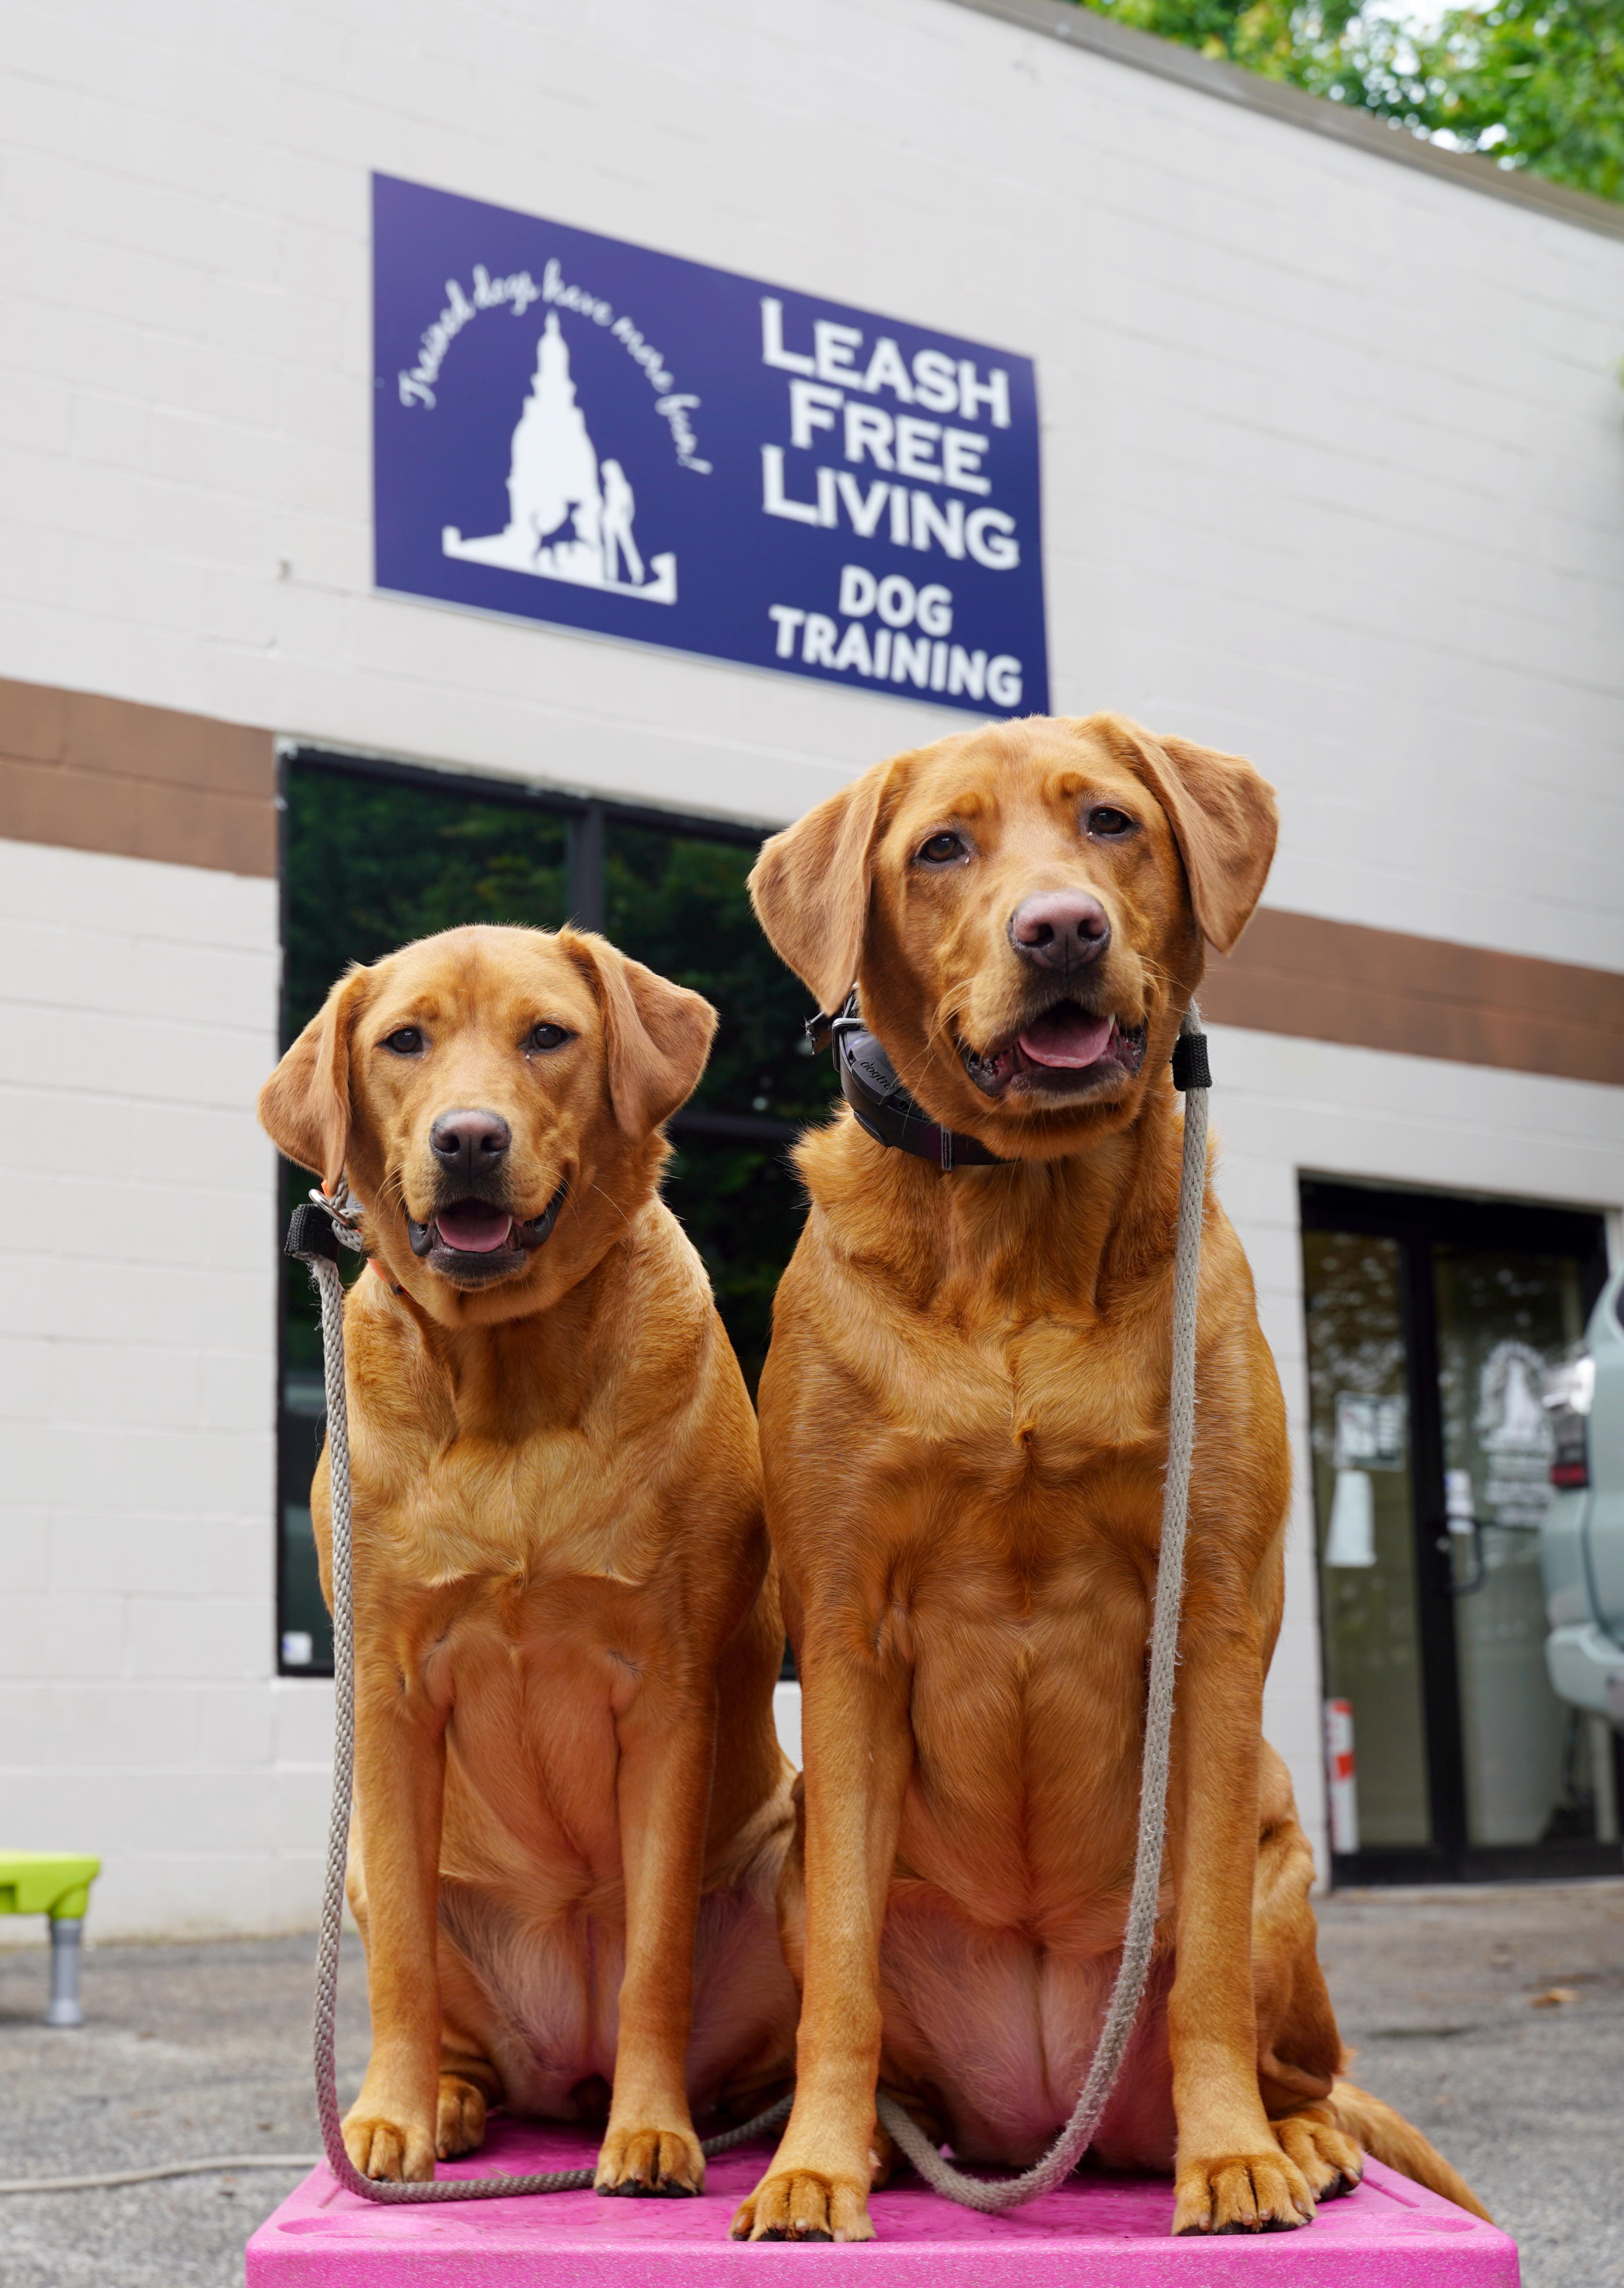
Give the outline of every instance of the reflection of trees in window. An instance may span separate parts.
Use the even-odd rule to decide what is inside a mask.
[[[828,1064],[807,1054],[803,1025],[811,1010],[804,987],[776,959],[755,920],[745,887],[755,848],[676,831],[611,821],[605,839],[606,933],[630,955],[705,996],[719,1012],[718,1029],[709,1064],[692,1104],[670,1124],[676,1155],[665,1192],[707,1262],[725,1321],[754,1388],[770,1334],[772,1292],[798,1235],[802,1212],[799,1188],[785,1156],[796,1124],[825,1116],[832,1092]]]
[[[1411,1553],[1411,1513],[1407,1470],[1386,1467],[1370,1474],[1375,1564],[1348,1567],[1325,1561],[1336,1480],[1335,1434],[1338,1394],[1351,1392],[1381,1398],[1400,1398],[1406,1390],[1406,1352],[1402,1310],[1403,1251],[1390,1237],[1305,1229],[1303,1235],[1311,1410],[1327,1694],[1352,1700],[1360,1738],[1360,1815],[1367,1843],[1422,1844],[1429,1839],[1422,1765],[1419,1650]]]
[[[606,838],[606,931],[617,946],[651,967],[704,995],[718,1009],[719,1025],[710,1060],[692,1106],[794,1123],[822,1116],[829,1100],[828,1068],[804,1053],[804,1021],[811,1013],[805,989],[771,952],[751,910],[746,886],[756,849],[646,827],[610,823]]]
[[[1422,1683],[1407,1468],[1392,1464],[1348,1467],[1349,1480],[1361,1479],[1368,1505],[1368,1560],[1333,1554],[1331,1530],[1343,1456],[1336,1451],[1338,1399],[1344,1396],[1390,1402],[1402,1411],[1408,1368],[1403,1313],[1404,1251],[1391,1237],[1308,1228],[1303,1235],[1325,1693],[1352,1704],[1359,1842],[1363,1848],[1422,1848],[1432,1839],[1423,1747]]]
[[[294,768],[286,775],[284,1039],[289,1042],[321,1005],[329,987],[353,961],[370,963],[411,940],[467,923],[511,923],[557,928],[566,911],[566,821],[555,811],[488,801],[326,770]]]
[[[1330,1464],[1335,1440],[1336,1394],[1343,1390],[1382,1396],[1403,1393],[1406,1355],[1399,1299],[1400,1256],[1397,1244],[1390,1240],[1358,1235],[1305,1232],[1303,1244],[1308,1276],[1306,1305],[1312,1446],[1317,1458]]]

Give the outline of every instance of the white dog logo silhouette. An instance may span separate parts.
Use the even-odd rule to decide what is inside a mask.
[[[677,558],[671,552],[654,556],[646,568],[632,535],[636,504],[632,488],[617,459],[599,461],[577,400],[558,314],[549,313],[539,341],[535,371],[512,439],[508,486],[510,517],[504,531],[464,540],[455,526],[442,529],[443,554],[669,605],[677,600]]]

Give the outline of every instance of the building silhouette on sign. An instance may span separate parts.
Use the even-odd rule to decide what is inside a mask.
[[[500,533],[464,539],[456,527],[443,528],[444,555],[668,604],[676,602],[677,557],[667,552],[653,558],[646,570],[633,536],[634,491],[617,459],[598,460],[571,377],[568,350],[556,311],[549,314],[538,343],[535,371],[511,441],[508,481],[509,522]]]

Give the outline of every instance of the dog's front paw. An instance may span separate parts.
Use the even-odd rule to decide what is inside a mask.
[[[702,2193],[705,2177],[704,2156],[690,2127],[621,2128],[612,2122],[600,2149],[593,2187],[599,2196],[684,2197]]]
[[[730,2228],[735,2239],[855,2242],[874,2239],[875,2230],[867,2209],[868,2181],[788,2166],[770,2173],[740,2207]]]
[[[1313,2220],[1315,2201],[1301,2169],[1276,2144],[1264,2150],[1179,2163],[1176,2182],[1175,2235],[1239,2233],[1292,2229]]]
[[[435,2141],[430,2125],[401,2121],[359,2102],[343,2122],[343,2137],[351,2162],[360,2173],[380,2181],[432,2181],[435,2174]]]
[[[458,2074],[441,2072],[439,2084],[436,2153],[441,2161],[475,2151],[482,2141],[486,2129],[487,2102],[483,2091]]]
[[[1361,2149],[1316,2109],[1275,2120],[1271,2124],[1283,2149],[1302,2173],[1317,2201],[1325,2201],[1355,2190],[1362,2180],[1365,2161]]]

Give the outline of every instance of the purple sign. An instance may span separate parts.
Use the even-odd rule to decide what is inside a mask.
[[[374,177],[376,581],[387,590],[993,715],[1048,711],[1035,381],[1031,361],[952,336],[386,177]]]

